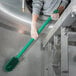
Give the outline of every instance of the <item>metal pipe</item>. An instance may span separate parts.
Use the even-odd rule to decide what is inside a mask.
[[[22,12],[26,11],[25,10],[25,0],[22,0]]]

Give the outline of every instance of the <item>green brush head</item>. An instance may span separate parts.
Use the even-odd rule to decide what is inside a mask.
[[[7,73],[8,72],[12,71],[17,65],[19,62],[18,58],[14,57],[13,57],[5,64],[4,69]]]

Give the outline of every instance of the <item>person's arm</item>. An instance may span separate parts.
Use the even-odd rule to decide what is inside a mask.
[[[67,6],[69,4],[70,0],[62,0],[62,1],[59,7],[58,6],[59,14],[60,15],[61,15]]]
[[[43,0],[33,0],[32,7],[33,7],[32,14],[32,22],[35,23],[37,22],[41,9],[43,5]]]
[[[70,1],[71,0],[62,0],[62,1],[58,8],[57,8],[59,11],[59,13],[53,14],[55,13],[51,14],[52,19],[54,20],[58,20],[60,16],[63,12]]]
[[[32,17],[32,23],[31,27],[36,27],[37,22],[39,15],[33,14]]]
[[[37,21],[39,16],[34,14],[33,13],[32,18],[31,31],[31,37],[35,39],[37,39],[38,35],[37,30]]]
[[[41,9],[43,5],[43,0],[33,0],[33,4],[32,5],[33,9],[32,12],[33,10],[32,15],[32,19],[31,32],[31,37],[35,39],[37,39],[38,35],[37,30],[36,26],[37,28],[37,22]]]

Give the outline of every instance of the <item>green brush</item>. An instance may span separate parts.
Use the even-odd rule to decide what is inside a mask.
[[[11,71],[18,65],[19,61],[19,59],[28,48],[33,42],[34,40],[32,37],[20,52],[19,52],[17,56],[13,57],[4,65],[4,69],[6,72],[10,72]],[[48,16],[48,18],[38,30],[39,31],[37,31],[39,35],[42,31],[50,21],[52,21],[51,15],[49,18]],[[55,9],[54,13],[58,13],[60,11],[56,10]]]

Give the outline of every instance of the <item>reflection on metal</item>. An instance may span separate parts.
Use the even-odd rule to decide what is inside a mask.
[[[7,15],[9,15],[10,16],[23,22],[30,23],[31,23],[29,20],[25,19],[22,18],[17,15],[14,14],[10,12],[3,7],[3,6],[2,4],[0,10]]]
[[[2,23],[0,23],[0,27],[13,31],[23,34],[30,35],[30,33],[20,28],[21,29],[18,29],[14,27],[9,26]]]
[[[21,0],[12,0],[14,1],[6,0],[8,1],[4,0],[0,0],[0,23],[5,24],[5,25],[4,29],[6,27],[11,27],[13,30],[13,28],[16,29],[23,30],[24,33],[24,31],[30,33],[31,19],[31,15],[29,11],[28,12],[28,8],[27,11],[26,9],[24,14],[21,10],[22,7],[20,6],[22,5]],[[9,26],[7,26],[7,25],[8,25]],[[11,28],[9,28],[9,29],[10,29]]]

